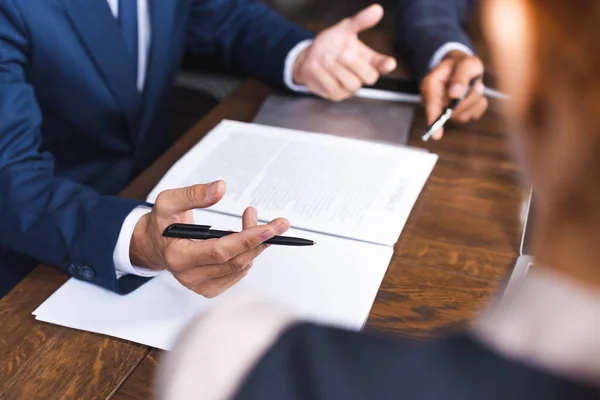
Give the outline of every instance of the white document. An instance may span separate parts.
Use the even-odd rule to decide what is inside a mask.
[[[241,215],[247,205],[256,206],[263,220],[283,216],[290,220],[293,227],[286,235],[312,239],[318,244],[310,247],[272,246],[257,259],[249,275],[218,299],[208,300],[186,289],[168,272],[164,272],[129,295],[122,296],[72,278],[33,313],[38,320],[73,328],[103,334],[169,350],[185,325],[209,306],[230,296],[246,292],[257,293],[287,306],[302,319],[360,331],[365,323],[392,256],[394,242],[398,237],[415,202],[437,159],[432,153],[383,144],[227,121],[222,123],[175,165],[147,198],[151,203],[162,190],[223,178],[228,186],[226,198],[210,210],[194,210],[195,223],[225,230],[241,228]]]
[[[251,271],[240,283],[218,298],[208,300],[186,289],[178,283],[170,273],[164,272],[129,295],[123,296],[72,278],[34,312],[38,320],[124,339],[166,350],[170,350],[177,336],[189,321],[215,302],[221,301],[231,295],[248,292],[257,293],[287,306],[301,318],[319,323],[325,323],[359,331],[365,323],[392,256],[394,248],[342,239],[330,236],[291,229],[289,235],[309,238],[318,243],[314,246],[302,248],[272,246],[256,260]],[[235,229],[241,227],[241,218],[203,211],[195,214],[195,219],[204,223]]]
[[[154,202],[158,194],[164,190],[222,179],[227,183],[227,195],[210,210],[239,216],[249,204],[256,207],[262,220],[271,220],[281,216],[289,219],[294,227],[359,240],[388,245],[395,243],[417,199],[437,160],[437,155],[418,150],[386,144],[230,121],[223,121],[202,142],[187,153],[166,175],[148,197],[148,202]]]

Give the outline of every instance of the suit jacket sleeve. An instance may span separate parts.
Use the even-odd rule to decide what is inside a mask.
[[[198,54],[215,54],[225,61],[230,69],[248,74],[261,80],[279,86],[284,86],[284,71],[285,59],[292,48],[303,40],[313,38],[313,34],[282,18],[267,6],[248,0],[192,0],[189,18],[188,45],[191,52]]]
[[[474,49],[463,27],[469,10],[468,0],[400,0],[396,17],[396,47],[401,56],[409,62],[414,74],[420,78],[424,77],[429,69],[429,64],[436,50],[448,42],[457,42]]]
[[[55,266],[75,277],[120,293],[127,293],[146,281],[136,276],[117,281],[113,259],[113,251],[124,219],[140,202],[115,197],[103,196],[93,190],[74,181],[56,176],[54,172],[54,162],[51,154],[41,151],[43,144],[41,129],[42,121],[40,109],[36,101],[34,89],[27,81],[28,49],[30,45],[19,12],[10,0],[0,0],[0,246],[24,254],[44,263]]]

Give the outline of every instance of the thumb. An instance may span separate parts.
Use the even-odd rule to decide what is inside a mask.
[[[208,184],[199,184],[187,187],[165,191],[160,194],[156,202],[157,206],[161,208],[169,214],[173,214],[187,211],[199,208],[207,208],[219,202],[224,196],[226,190],[226,186],[222,179]]]
[[[375,26],[380,22],[384,15],[384,11],[381,5],[377,4],[374,4],[364,9],[349,19],[349,24],[350,30],[358,34],[363,31],[371,28]]]

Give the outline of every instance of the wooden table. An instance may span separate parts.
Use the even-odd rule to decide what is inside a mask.
[[[518,170],[509,157],[499,118],[491,111],[483,120],[461,128],[450,128],[441,143],[427,143],[428,148],[440,155],[439,162],[418,201],[395,249],[394,255],[370,316],[367,328],[398,336],[413,338],[438,335],[443,330],[456,329],[475,314],[495,291],[512,267],[517,256],[520,234],[519,216],[522,193],[519,187]],[[0,399],[97,398],[146,399],[151,395],[153,373],[161,352],[134,343],[37,322],[30,313],[67,280],[67,276],[47,266],[41,266],[0,302]],[[249,79],[231,96],[223,101],[127,188],[123,196],[143,199],[172,164],[223,118],[250,121],[271,89]],[[419,109],[412,131],[410,145],[423,147],[419,137],[425,126],[424,117]]]

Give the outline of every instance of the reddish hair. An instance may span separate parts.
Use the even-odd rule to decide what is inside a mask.
[[[532,52],[533,80],[522,117],[522,131],[519,138],[524,150],[524,161],[535,189],[538,214],[535,245],[536,256],[543,263],[574,274],[600,285],[600,268],[589,268],[593,264],[600,263],[600,2],[587,0],[521,0],[525,4],[532,37]]]

